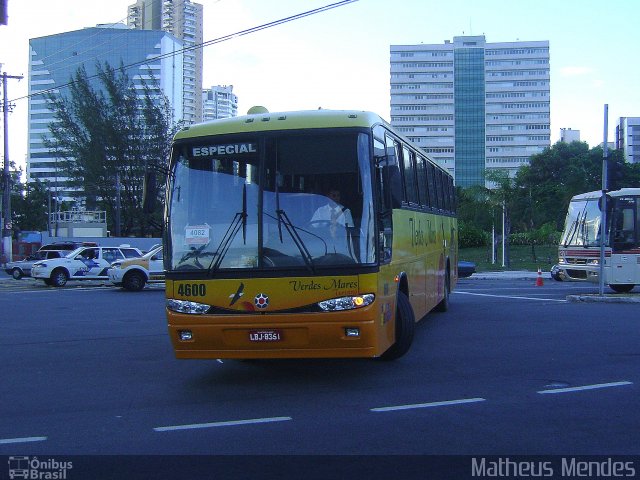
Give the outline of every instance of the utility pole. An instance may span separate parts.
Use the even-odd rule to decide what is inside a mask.
[[[115,229],[115,233],[116,237],[121,237],[121,191],[120,174],[118,171],[116,174],[116,208]]]
[[[606,227],[607,217],[607,206],[608,176],[607,166],[608,164],[608,104],[604,104],[604,120],[603,151],[601,195],[600,204],[601,208],[600,229],[599,272],[599,295],[604,296],[605,276],[605,264],[606,260],[605,249],[607,245],[607,231]]]
[[[4,148],[4,165],[2,177],[3,181],[3,209],[2,213],[3,219],[2,244],[2,251],[5,261],[12,261],[12,232],[10,195],[11,184],[9,164],[8,129],[8,115],[11,108],[8,102],[7,87],[7,83],[8,79],[16,79],[20,80],[24,76],[17,76],[9,75],[5,72],[2,73],[3,93],[3,104],[2,102],[3,118]]]

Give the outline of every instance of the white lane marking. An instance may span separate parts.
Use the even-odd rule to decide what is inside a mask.
[[[543,394],[553,394],[574,392],[581,391],[597,389],[608,388],[622,386],[632,385],[632,382],[628,381],[622,381],[618,382],[615,382],[574,387],[551,389],[539,391],[536,393]]]
[[[272,417],[270,418],[263,418],[231,421],[217,422],[197,424],[183,425],[159,427],[155,427],[154,431],[160,432],[171,431],[195,429],[211,428],[229,426],[235,426],[253,424],[257,424],[279,422],[288,421],[292,420],[292,417]]]
[[[465,399],[445,401],[417,404],[403,405],[384,407],[373,408],[369,411],[376,412],[383,412],[403,410],[423,408],[428,408],[444,406],[457,405],[461,404],[474,403],[486,401],[484,398],[472,398],[470,399]]]
[[[8,444],[25,443],[43,441],[47,440],[47,437],[26,437],[22,438],[0,439],[0,444]]]
[[[84,287],[72,287],[56,289],[57,288],[51,288],[39,287],[33,286],[35,287],[26,287],[17,289],[7,290],[0,290],[0,293],[16,294],[29,293],[54,292],[77,292],[84,291],[105,290],[112,289],[112,287],[106,286]]]
[[[461,291],[456,291],[452,293],[467,295],[490,297],[500,298],[517,299],[529,300],[540,301],[549,301],[567,303],[566,299],[551,299],[517,296],[504,295],[486,294],[476,293]]]

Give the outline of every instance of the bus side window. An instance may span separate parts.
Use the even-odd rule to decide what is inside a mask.
[[[388,183],[388,187],[390,192],[391,208],[400,208],[404,197],[402,178],[399,164],[400,144],[389,135],[386,135],[386,154],[385,175],[383,175]]]
[[[416,176],[414,164],[414,155],[407,147],[402,148],[403,154],[402,158],[403,164],[404,180],[404,184],[406,195],[405,199],[408,204],[418,204],[419,202],[416,186]]]
[[[428,170],[428,187],[430,202],[430,207],[434,209],[438,209],[437,195],[435,186],[436,178],[436,169],[433,164],[429,163],[427,166]]]
[[[449,180],[448,176],[444,174],[442,174],[442,182],[444,198],[444,205],[443,207],[445,211],[450,212],[451,210],[451,204],[450,200],[451,200]]]
[[[420,156],[416,157],[417,176],[418,190],[420,201],[423,207],[429,207],[430,201],[429,201],[427,180],[426,163],[425,159]]]
[[[454,183],[452,177],[448,177],[448,180],[450,195],[451,214],[456,214],[457,209],[456,192]]]
[[[437,209],[444,209],[444,199],[443,184],[442,186],[443,181],[442,174],[441,170],[436,169],[435,183],[436,187],[437,203]]]

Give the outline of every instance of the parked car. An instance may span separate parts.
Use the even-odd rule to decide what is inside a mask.
[[[476,264],[472,262],[466,261],[458,261],[458,274],[459,278],[469,277],[476,272]]]
[[[44,260],[58,258],[65,256],[69,252],[61,250],[40,250],[35,253],[22,260],[6,263],[4,270],[15,279],[18,280],[25,276],[31,276],[31,272],[33,264],[39,261]]]
[[[154,247],[142,257],[115,261],[107,271],[110,282],[129,291],[139,291],[143,289],[146,283],[155,283],[164,282],[165,278],[163,262],[163,254],[162,245]]]
[[[139,249],[127,246],[119,247],[80,247],[69,253],[66,257],[36,262],[32,268],[32,277],[43,280],[45,284],[60,287],[64,286],[68,280],[108,280],[107,270],[114,261],[139,257],[143,254]]]

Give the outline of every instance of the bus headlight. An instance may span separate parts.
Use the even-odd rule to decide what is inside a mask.
[[[336,298],[319,302],[318,305],[323,311],[337,311],[354,309],[364,307],[371,304],[375,298],[375,294],[363,294],[365,295],[342,297]]]
[[[168,299],[167,302],[167,308],[170,310],[181,313],[194,314],[205,314],[210,309],[210,305],[200,303],[191,301]]]
[[[593,259],[591,260],[586,264],[591,265],[597,265],[595,266],[599,265],[599,259]]]

